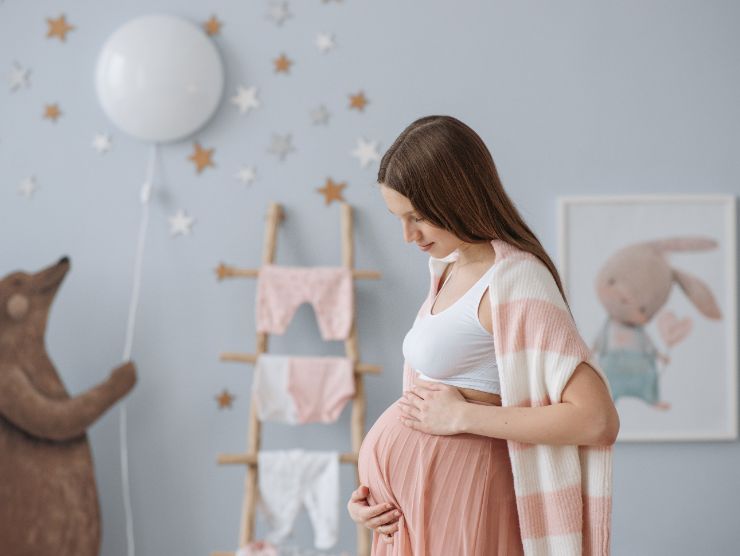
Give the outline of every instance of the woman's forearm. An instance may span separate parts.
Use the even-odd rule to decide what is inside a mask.
[[[571,403],[565,402],[535,407],[505,407],[472,403],[465,403],[461,411],[459,428],[461,432],[534,444],[577,445],[608,445],[605,421]]]

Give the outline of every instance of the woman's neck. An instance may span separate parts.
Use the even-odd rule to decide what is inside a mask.
[[[479,262],[486,262],[493,263],[495,259],[495,252],[489,241],[484,243],[477,243],[473,244],[469,243],[463,243],[457,248],[459,255],[457,261],[458,266],[460,267]]]

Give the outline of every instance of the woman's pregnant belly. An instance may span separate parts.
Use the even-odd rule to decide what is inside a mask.
[[[365,436],[359,452],[358,469],[360,482],[369,488],[368,504],[392,503],[403,513],[392,545],[386,545],[373,535],[373,554],[415,555],[422,554],[445,554],[484,555],[495,554],[503,542],[506,549],[505,553],[514,555],[522,553],[512,476],[506,441],[472,434],[432,435],[411,429],[398,421],[401,413],[397,400],[384,411]]]

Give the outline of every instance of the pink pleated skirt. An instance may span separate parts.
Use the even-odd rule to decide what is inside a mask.
[[[402,424],[398,419],[402,412],[395,401],[378,419],[363,440],[359,453],[358,470],[361,483],[369,488],[368,504],[372,505],[389,502],[400,508],[399,529],[393,534],[393,544],[387,544],[373,531],[372,556],[515,556],[523,554],[510,460],[505,440],[470,434],[440,436],[416,431]]]

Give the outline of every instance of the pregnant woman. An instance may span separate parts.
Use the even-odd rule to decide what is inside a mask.
[[[479,136],[465,124],[449,116],[427,116],[414,122],[404,130],[382,158],[377,180],[387,209],[401,220],[404,239],[430,254],[431,289],[402,345],[404,360],[403,395],[383,413],[368,432],[360,449],[358,466],[360,485],[346,506],[352,518],[373,530],[372,555],[477,556],[536,554],[608,554],[611,510],[611,452],[620,426],[607,381],[577,332],[556,268],[503,189],[490,153]]]

